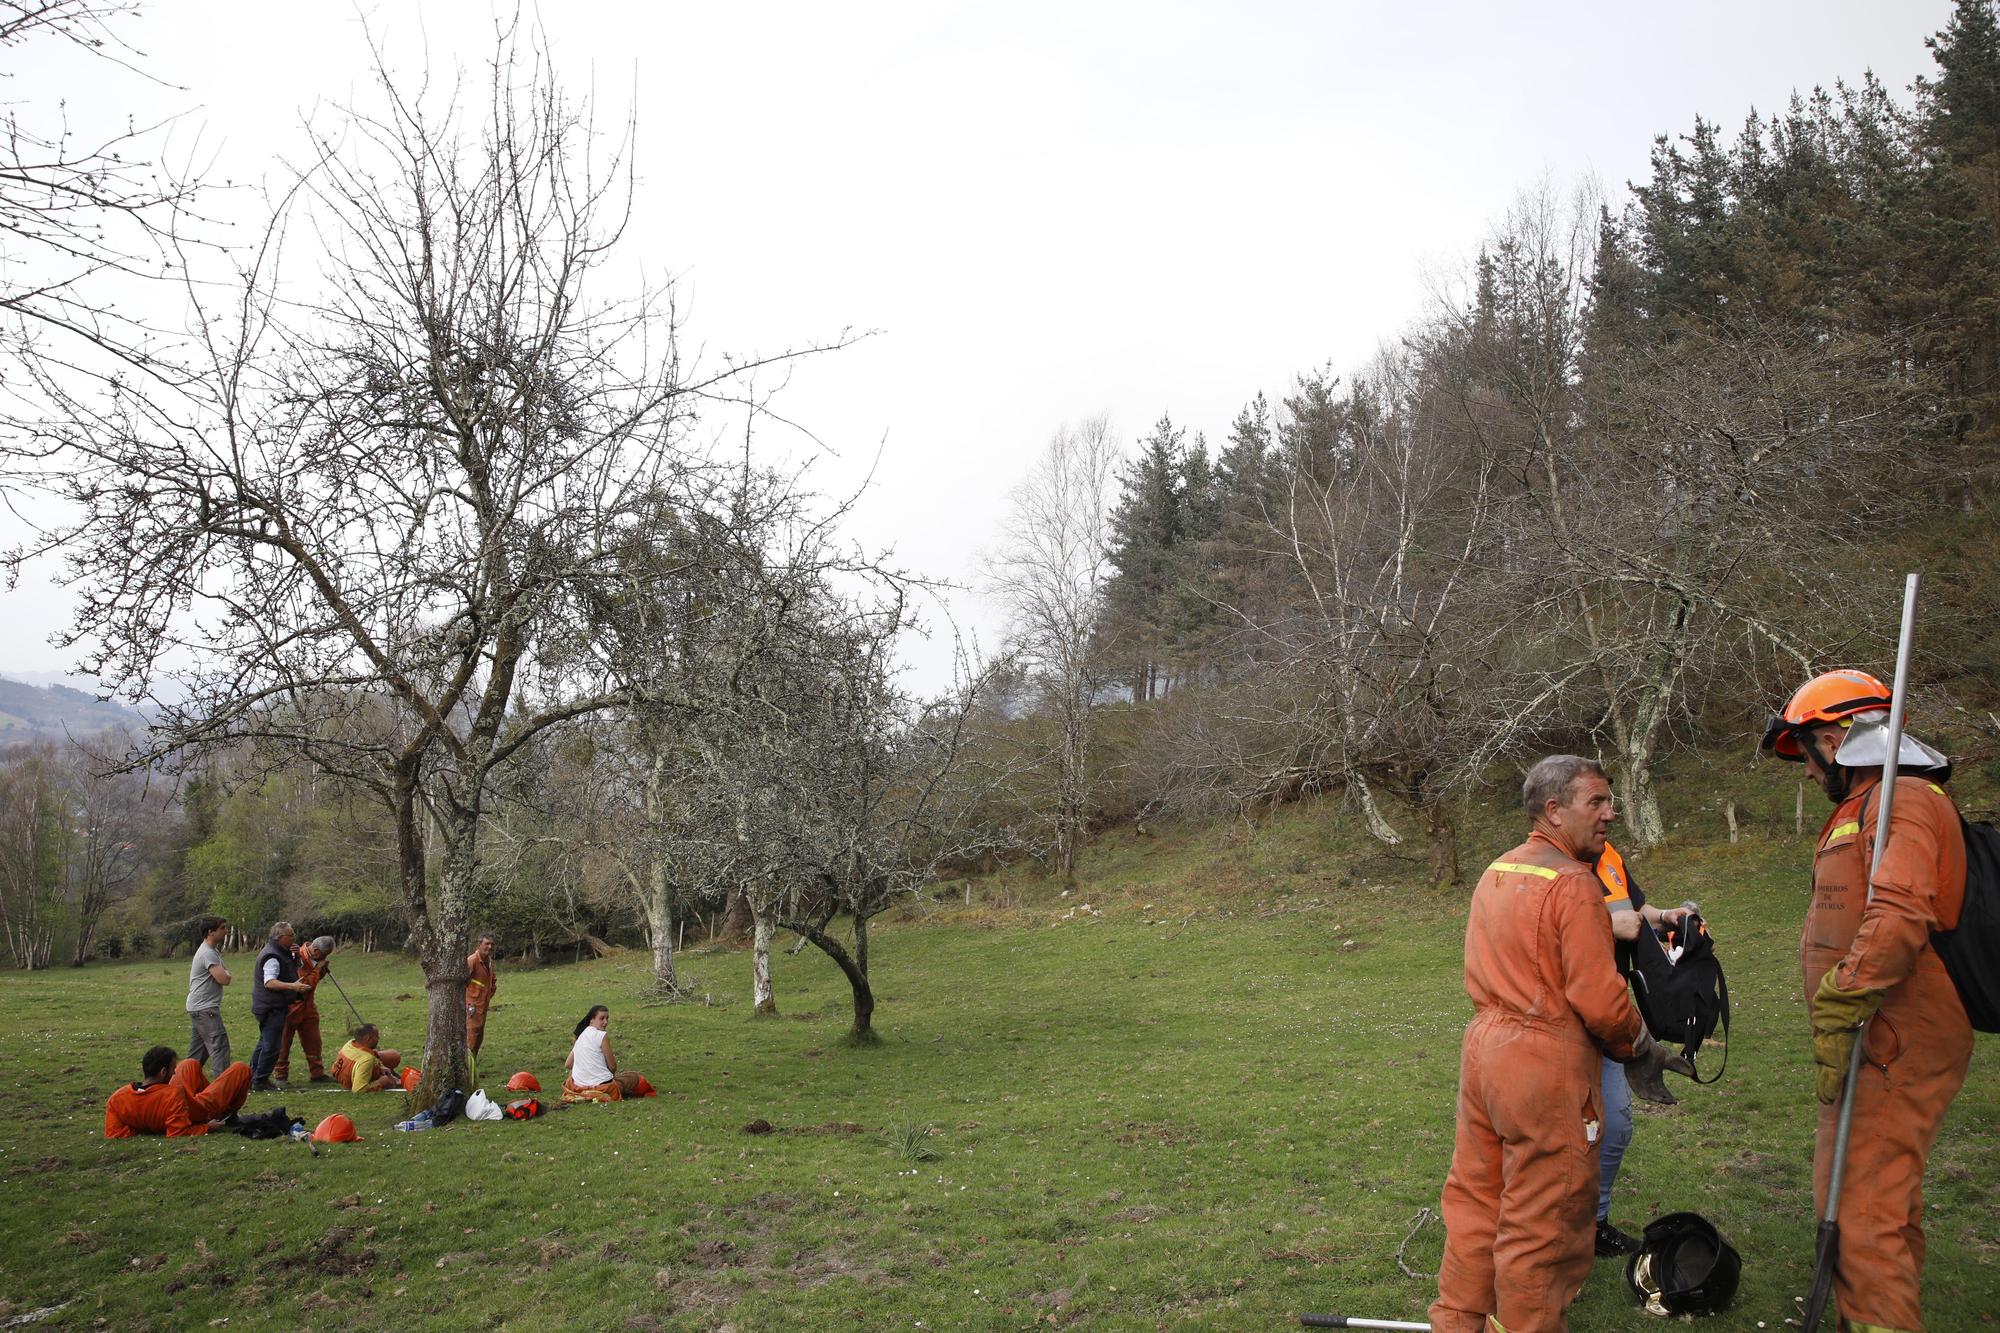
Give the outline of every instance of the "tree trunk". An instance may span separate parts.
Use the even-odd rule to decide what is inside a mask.
[[[753,1015],[759,1017],[775,1017],[778,1013],[772,984],[771,967],[771,947],[774,927],[771,918],[758,914],[754,919],[753,969]]]
[[[1361,808],[1371,836],[1384,845],[1391,847],[1399,846],[1403,840],[1382,814],[1366,777],[1357,772],[1348,778],[1348,789]]]
[[[821,926],[801,921],[786,921],[781,924],[798,932],[828,956],[839,967],[851,985],[854,1018],[849,1038],[859,1044],[874,1044],[880,1040],[872,1027],[872,1017],[875,1005],[873,993],[864,967],[837,939],[827,933]],[[865,954],[865,927],[857,933],[857,946]]]
[[[1459,885],[1462,880],[1457,845],[1455,824],[1441,802],[1433,797],[1422,801],[1420,808],[1429,841],[1432,886],[1441,888]]]
[[[654,993],[661,996],[675,996],[679,992],[675,959],[673,899],[665,865],[657,859],[648,869],[649,882],[644,904],[646,924],[652,955]]]
[[[649,770],[645,799],[651,846],[646,872],[644,903],[647,927],[653,955],[653,989],[661,997],[677,995],[679,990],[674,955],[674,897],[666,863],[661,851],[669,834],[664,749]]]
[[[746,894],[739,888],[730,892],[719,928],[721,935],[728,939],[740,939],[751,930],[754,923],[754,915]]]
[[[474,899],[478,864],[476,846],[477,811],[455,810],[444,833],[446,844],[439,893],[421,900],[430,908],[418,922],[419,952],[428,1000],[428,1017],[421,1067],[422,1081],[410,1099],[411,1112],[429,1108],[445,1090],[473,1087],[466,1037],[465,993],[470,935],[468,906]]]

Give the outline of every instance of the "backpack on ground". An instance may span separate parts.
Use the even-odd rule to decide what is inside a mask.
[[[1966,850],[1967,874],[1959,923],[1951,930],[1931,933],[1931,943],[1951,978],[1973,1027],[1981,1032],[2000,1032],[2000,832],[1991,823],[1967,821],[1960,815]]]
[[[431,1109],[430,1114],[434,1126],[441,1127],[448,1124],[464,1111],[467,1099],[465,1093],[461,1089],[453,1088],[442,1094]]]
[[[1711,1083],[1719,1079],[1727,1062],[1727,1041],[1730,1018],[1726,980],[1705,922],[1691,911],[1678,923],[1669,927],[1669,940],[1680,948],[1677,957],[1671,957],[1653,930],[1641,928],[1633,949],[1630,976],[1634,997],[1649,1031],[1662,1044],[1678,1044],[1689,1063],[1695,1063],[1697,1051],[1719,1025],[1723,1031],[1723,1061],[1712,1078],[1700,1078],[1698,1067],[1695,1082]]]
[[[524,1120],[539,1117],[543,1112],[542,1104],[535,1098],[527,1098],[509,1102],[504,1108],[504,1113],[509,1119]]]
[[[272,1140],[288,1136],[296,1124],[302,1128],[303,1122],[294,1120],[283,1107],[249,1115],[239,1115],[235,1123],[227,1126],[227,1130],[253,1140]]]

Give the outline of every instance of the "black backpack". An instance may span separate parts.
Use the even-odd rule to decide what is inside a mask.
[[[1680,923],[1669,927],[1669,939],[1682,947],[1678,960],[1669,959],[1666,948],[1652,930],[1642,928],[1633,948],[1630,975],[1635,1000],[1650,1032],[1663,1044],[1679,1044],[1683,1054],[1692,1064],[1701,1045],[1719,1025],[1723,1031],[1723,1062],[1712,1078],[1702,1079],[1697,1068],[1696,1082],[1711,1083],[1720,1078],[1727,1061],[1727,1040],[1730,1018],[1726,980],[1705,922],[1692,911]]]
[[[303,1122],[295,1120],[284,1108],[280,1107],[250,1115],[240,1115],[235,1123],[227,1126],[228,1130],[253,1140],[272,1140],[286,1137],[296,1128],[303,1128]]]
[[[434,1127],[441,1127],[450,1123],[462,1113],[467,1099],[462,1089],[453,1088],[441,1095],[431,1109],[432,1123]]]
[[[1965,821],[1961,815],[1967,857],[1967,874],[1959,923],[1953,930],[1931,933],[1931,943],[1951,978],[1974,1029],[1985,1032],[2000,1032],[2000,832],[1990,823]]]

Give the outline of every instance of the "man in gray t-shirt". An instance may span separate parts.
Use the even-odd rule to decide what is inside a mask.
[[[199,921],[202,937],[191,962],[187,1005],[192,1033],[187,1057],[198,1062],[205,1062],[217,1073],[230,1065],[230,1042],[221,1017],[222,988],[230,983],[230,974],[222,962],[220,945],[227,932],[227,922],[219,916],[209,915]]]

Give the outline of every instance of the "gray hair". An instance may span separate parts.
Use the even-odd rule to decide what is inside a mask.
[[[335,947],[335,938],[329,935],[323,935],[312,940],[312,946],[315,953],[323,957],[330,953]]]
[[[1528,771],[1522,790],[1524,807],[1530,820],[1541,817],[1547,801],[1554,800],[1560,805],[1567,802],[1577,781],[1586,776],[1596,776],[1609,781],[1609,774],[1601,764],[1594,760],[1574,755],[1558,754],[1542,758]]]
[[[294,930],[292,925],[289,921],[280,920],[274,922],[270,928],[269,939],[275,941],[286,933]]]

